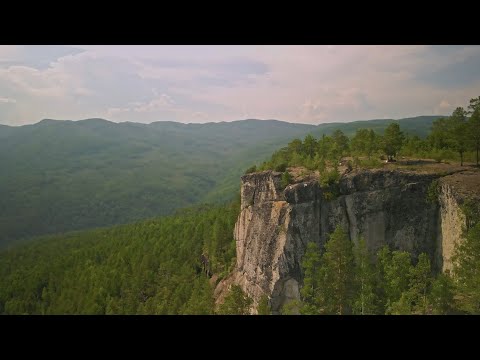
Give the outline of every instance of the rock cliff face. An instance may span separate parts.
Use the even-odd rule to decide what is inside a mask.
[[[467,198],[480,203],[480,173],[472,171],[466,171],[443,177],[439,181],[439,194],[438,199],[440,206],[440,217],[437,241],[437,253],[442,255],[442,271],[451,270],[452,266],[451,258],[456,244],[461,240],[462,229],[465,225],[466,218],[460,208]]]
[[[327,201],[323,190],[315,179],[290,185],[284,189],[281,185],[281,173],[269,171],[242,176],[241,197],[241,211],[235,227],[237,258],[236,269],[226,282],[239,284],[254,300],[254,309],[263,295],[268,296],[274,313],[290,300],[299,299],[299,291],[302,281],[301,261],[308,242],[315,242],[323,246],[338,223],[348,230],[351,241],[356,242],[363,236],[370,250],[374,252],[387,243],[392,249],[410,251],[415,257],[423,252],[430,253],[434,266],[437,270],[450,268],[450,260],[455,242],[459,240],[464,219],[459,208],[464,196],[458,190],[456,185],[464,174],[460,173],[443,177],[439,174],[377,169],[355,172],[342,176],[339,186],[339,196]],[[432,181],[439,178],[438,201],[427,201],[428,188]],[[226,291],[225,280],[217,289],[217,294]],[[478,181],[480,177],[477,172],[472,175]]]

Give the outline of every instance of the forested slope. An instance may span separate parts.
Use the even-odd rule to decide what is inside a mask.
[[[0,252],[0,313],[13,314],[209,314],[213,312],[213,290],[209,282],[209,275],[225,276],[233,264],[235,253],[235,244],[233,240],[233,229],[239,208],[239,202],[221,207],[198,207],[182,211],[174,216],[153,219],[128,225],[42,238],[25,245],[20,245]],[[202,253],[208,260],[208,265],[202,264]]]
[[[18,127],[0,126],[0,246],[31,236],[126,223],[154,216],[169,214],[176,209],[204,202],[222,202],[230,199],[238,189],[240,176],[251,163],[263,161],[276,149],[287,144],[294,137],[303,137],[309,133],[319,136],[343,128],[348,135],[356,128],[370,126],[383,131],[389,120],[362,121],[353,123],[312,125],[294,124],[272,120],[247,120],[221,123],[185,124],[170,122],[158,122],[150,124],[126,123],[113,123],[99,118],[80,121],[66,121],[44,120],[37,124]],[[399,120],[404,131],[417,131],[421,136],[434,117],[421,117],[416,119]]]

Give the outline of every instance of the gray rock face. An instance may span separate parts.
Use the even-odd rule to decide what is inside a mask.
[[[280,183],[281,183],[281,177],[282,173],[269,171],[249,174],[242,176],[241,197],[241,208],[242,210],[247,207],[252,205],[270,201],[275,201],[282,200],[282,191]]]
[[[356,242],[363,236],[370,250],[374,252],[387,243],[391,249],[409,251],[416,257],[423,252],[429,253],[437,270],[450,268],[450,259],[454,244],[459,238],[464,220],[459,209],[454,187],[448,182],[441,182],[439,201],[431,203],[426,201],[428,185],[441,175],[379,170],[365,170],[344,175],[339,183],[340,194],[337,198],[327,201],[317,181],[311,181],[290,185],[285,189],[281,189],[281,173],[269,171],[242,176],[241,211],[235,227],[237,258],[236,270],[229,280],[240,285],[246,293],[254,299],[253,313],[262,295],[268,296],[274,313],[278,312],[285,303],[300,298],[299,292],[302,282],[301,261],[308,242],[315,242],[323,246],[337,225],[341,225],[348,231],[351,241]]]
[[[452,263],[451,259],[454,251],[455,246],[461,239],[462,232],[466,222],[465,214],[460,210],[465,200],[469,199],[480,204],[480,173],[477,171],[465,171],[444,177],[439,180],[439,193],[438,200],[440,205],[439,226],[437,241],[437,256],[442,257],[442,271],[452,270]]]
[[[440,229],[437,244],[439,250],[437,254],[437,258],[440,253],[443,261],[442,271],[451,270],[452,266],[451,258],[453,254],[455,246],[461,238],[462,228],[465,224],[465,217],[460,208],[459,200],[455,196],[452,187],[444,182],[441,182],[439,199],[440,205]]]

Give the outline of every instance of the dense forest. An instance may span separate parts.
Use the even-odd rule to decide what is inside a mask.
[[[0,245],[24,237],[126,223],[156,216],[170,214],[176,209],[214,200],[220,203],[231,199],[238,189],[238,177],[251,160],[264,158],[293,135],[306,134],[313,126],[275,122],[247,121],[213,124],[185,124],[166,122],[148,124],[124,123],[118,124],[99,119],[80,121],[61,121],[45,120],[37,124],[19,127],[1,127],[0,132],[3,136],[0,143]]]
[[[290,139],[310,133],[317,136],[331,133],[335,128],[343,129],[347,135],[368,123],[370,127],[383,131],[390,120],[361,121],[341,124],[322,124],[318,126],[265,120],[247,120],[225,123],[185,124],[170,122],[158,122],[150,124],[126,123],[113,123],[99,118],[80,121],[64,121],[44,120],[36,124],[17,127],[0,126],[0,246],[32,236],[127,223],[155,216],[170,214],[177,209],[204,202],[219,203],[230,200],[238,189],[239,177],[249,164],[267,159],[274,150],[288,143]],[[438,116],[397,120],[404,130],[422,136]]]
[[[235,262],[235,242],[233,238],[233,228],[240,207],[238,201],[222,207],[203,206],[184,210],[175,215],[112,228],[66,234],[44,238],[0,252],[0,313],[7,314],[247,314],[253,302],[238,286],[233,286],[222,305],[215,310],[212,287],[232,270]],[[310,243],[302,262],[302,269],[305,276],[301,294],[301,302],[293,302],[282,308],[282,314],[401,314],[480,314],[480,279],[477,272],[480,267],[480,205],[468,202],[463,209],[467,217],[467,226],[464,230],[464,240],[455,252],[455,265],[451,273],[435,274],[431,266],[431,259],[424,253],[414,260],[408,252],[390,251],[386,246],[376,254],[368,253],[364,239],[354,246],[342,228],[338,227],[322,250],[314,243]],[[262,315],[271,314],[266,296],[261,300],[257,310]]]
[[[213,314],[213,293],[209,278],[214,273],[221,278],[231,271],[235,258],[235,244],[232,230],[240,207],[237,200],[229,205],[219,207],[201,206],[181,211],[175,215],[115,227],[48,237],[44,238],[0,252],[0,313],[7,314]]]
[[[423,252],[417,259],[413,259],[410,253],[403,251],[391,251],[386,245],[376,255],[368,252],[364,238],[355,245],[350,241],[345,231],[339,226],[331,235],[323,250],[314,243],[309,243],[302,265],[305,276],[300,302],[293,302],[284,307],[283,314],[299,313],[304,314],[354,314],[358,315],[379,314],[395,315],[428,314],[480,314],[480,279],[477,272],[480,267],[480,205],[475,203],[466,203],[463,209],[468,219],[464,232],[464,240],[455,250],[453,271],[435,275],[431,266],[431,259]]]

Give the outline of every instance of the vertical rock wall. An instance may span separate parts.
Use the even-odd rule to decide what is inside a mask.
[[[239,284],[248,295],[254,298],[254,309],[263,295],[268,296],[274,313],[279,311],[286,302],[299,298],[299,291],[302,281],[301,261],[308,243],[312,241],[323,247],[329,235],[339,223],[347,230],[352,241],[357,242],[360,237],[364,237],[370,250],[374,252],[387,243],[392,249],[408,251],[416,257],[423,252],[429,253],[436,270],[451,268],[450,260],[454,245],[460,238],[464,218],[459,210],[459,200],[451,181],[440,181],[438,201],[427,202],[428,186],[441,175],[379,170],[356,171],[344,176],[340,182],[340,194],[337,198],[326,201],[317,181],[312,180],[291,185],[284,189],[281,185],[281,173],[269,171],[242,176],[241,201],[241,212],[235,227],[237,258],[236,269],[227,281]],[[224,293],[227,287],[221,283],[217,289]]]

